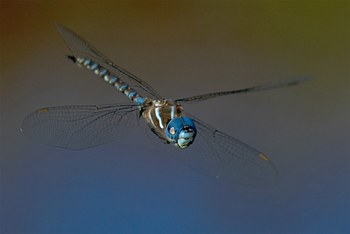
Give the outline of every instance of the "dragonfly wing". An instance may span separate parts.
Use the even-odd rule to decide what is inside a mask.
[[[149,85],[144,81],[132,74],[115,64],[111,61],[95,48],[91,45],[84,39],[73,32],[57,23],[54,24],[63,39],[76,58],[80,58],[89,59],[97,63],[102,66],[110,72],[110,74],[117,77],[127,84],[128,86],[134,90],[143,97],[149,97],[155,99],[162,100],[159,94]]]
[[[175,102],[184,102],[197,103],[197,102],[212,98],[228,95],[240,93],[244,93],[261,91],[279,88],[283,87],[296,85],[302,82],[308,81],[312,79],[312,77],[307,75],[303,75],[305,76],[299,76],[288,79],[278,80],[260,85],[248,88],[236,90],[221,92],[212,93],[194,96],[175,100]]]
[[[256,187],[267,187],[275,185],[278,183],[278,174],[276,169],[270,160],[260,152],[251,147],[224,133],[213,128],[194,117],[186,113],[186,115],[194,121],[197,129],[197,135],[192,145],[184,149],[180,149],[168,144],[168,145],[159,146],[167,151],[175,158],[199,172],[210,176],[240,184]]]
[[[39,142],[49,145],[71,149],[83,149],[107,143],[115,140],[126,135],[132,129],[138,125],[138,110],[136,105],[106,105],[102,106],[64,106],[44,108],[32,113],[23,120],[21,130],[29,137]]]

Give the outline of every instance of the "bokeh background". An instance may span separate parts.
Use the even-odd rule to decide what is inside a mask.
[[[137,233],[349,233],[349,28],[349,1],[150,1],[2,1],[0,3],[1,31],[1,215],[1,233]],[[252,188],[219,180],[200,174],[172,158],[154,145],[142,127],[120,140],[83,151],[73,151],[42,145],[28,138],[19,131],[22,120],[33,111],[46,106],[115,103],[128,101],[118,91],[71,63],[66,57],[70,52],[53,26],[56,21],[80,34],[117,64],[143,79],[156,89],[163,97],[175,99],[204,93],[244,88],[275,80],[306,74],[312,75],[314,80],[298,86],[276,90],[218,98],[192,105],[184,105],[185,109],[202,120],[265,153],[273,161],[279,172],[280,184],[270,188]]]

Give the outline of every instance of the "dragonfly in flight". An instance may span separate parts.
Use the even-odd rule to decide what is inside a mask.
[[[130,104],[95,105],[81,106],[63,106],[42,108],[34,112],[25,118],[22,124],[21,131],[34,140],[48,145],[76,150],[84,149],[107,143],[126,136],[128,132],[137,127],[140,117],[145,120],[149,128],[171,155],[201,173],[217,178],[248,186],[261,187],[268,187],[278,184],[278,173],[274,165],[263,153],[240,141],[212,127],[186,112],[180,104],[186,102],[196,102],[225,95],[253,92],[294,85],[310,79],[310,76],[301,76],[288,79],[275,81],[254,87],[244,89],[200,95],[174,100],[164,99],[149,85],[144,81],[115,64],[91,45],[87,41],[70,30],[55,22],[56,28],[73,54],[70,58],[79,66],[84,68],[105,82],[113,86],[131,100]]]

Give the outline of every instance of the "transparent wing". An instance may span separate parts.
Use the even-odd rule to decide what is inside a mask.
[[[136,105],[124,105],[87,106],[70,106],[50,107],[41,109],[31,114],[24,119],[21,130],[29,137],[39,142],[49,145],[71,149],[83,149],[99,145],[113,141],[125,135],[138,125],[138,109]]]
[[[127,84],[131,88],[143,97],[149,97],[155,99],[162,100],[161,96],[149,85],[145,82],[122,68],[116,65],[91,45],[87,41],[70,30],[64,27],[57,23],[54,24],[63,39],[76,58],[83,58],[92,60],[97,63],[101,65],[106,69],[113,75],[117,77]]]
[[[175,158],[194,169],[209,176],[249,186],[258,187],[267,187],[275,185],[278,183],[278,173],[272,162],[264,155],[260,152],[230,136],[213,128],[192,116],[187,113],[185,114],[194,121],[197,129],[197,135],[193,144],[184,149],[180,149],[168,144],[157,144],[171,154]]]
[[[309,81],[313,77],[309,76],[297,76],[299,77],[294,77],[290,79],[279,80],[256,86],[244,89],[229,91],[212,93],[189,97],[188,98],[178,99],[174,102],[191,102],[195,103],[206,99],[213,98],[226,95],[241,93],[253,92],[266,90],[278,88],[286,86],[290,86],[298,84],[302,82]]]

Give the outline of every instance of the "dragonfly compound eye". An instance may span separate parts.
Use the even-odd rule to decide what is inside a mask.
[[[192,144],[195,138],[196,134],[196,128],[192,120],[185,116],[181,116],[183,117],[178,117],[171,120],[168,124],[166,128],[166,137],[169,142],[180,148],[186,148],[191,144]]]

